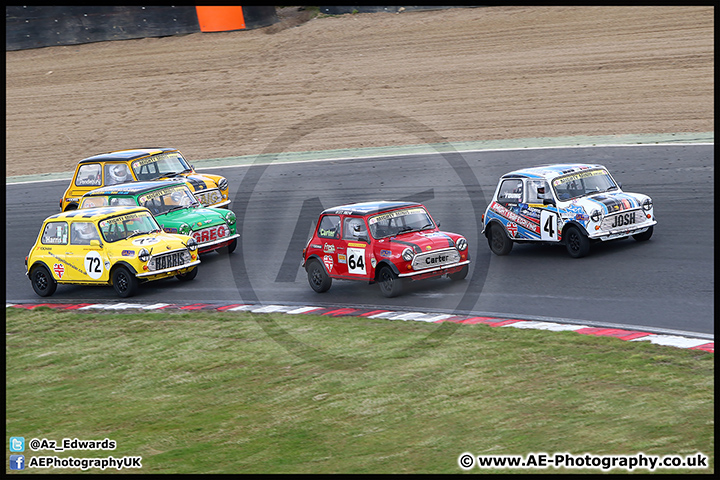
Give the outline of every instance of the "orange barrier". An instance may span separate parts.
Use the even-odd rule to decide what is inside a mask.
[[[196,6],[197,16],[201,32],[212,32],[237,30],[246,28],[245,23],[242,6]]]

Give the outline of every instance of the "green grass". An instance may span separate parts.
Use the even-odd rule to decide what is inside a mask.
[[[462,473],[456,461],[462,452],[478,455],[524,455],[533,452],[609,455],[692,455],[700,451],[711,458],[708,470],[659,470],[665,473],[709,473],[714,471],[714,354],[567,332],[534,331],[476,325],[456,325],[443,337],[437,324],[344,317],[261,315],[226,312],[162,312],[144,313],[76,312],[6,308],[6,437],[108,439],[118,442],[115,451],[28,452],[24,454],[84,457],[142,456],[142,473]],[[497,470],[501,473],[556,473],[564,470]],[[25,472],[72,472],[77,470],[32,469]],[[565,470],[584,474],[593,470]],[[492,473],[474,468],[471,473]]]

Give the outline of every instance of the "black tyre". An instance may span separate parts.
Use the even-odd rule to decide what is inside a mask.
[[[580,258],[585,256],[589,253],[590,245],[590,239],[577,227],[572,225],[565,231],[564,237],[567,250],[571,257],[576,258]]]
[[[44,297],[51,296],[56,291],[57,283],[48,270],[44,265],[39,265],[32,268],[30,275],[30,277],[33,289],[37,295]]]
[[[134,295],[138,286],[138,280],[125,266],[120,266],[115,269],[112,274],[112,284],[117,294],[121,297],[126,298]]]
[[[633,237],[636,241],[641,242],[649,240],[652,237],[653,233],[654,226],[650,226],[647,231],[634,235],[633,236]]]
[[[489,232],[487,235],[488,243],[491,251],[497,255],[501,256],[509,254],[513,247],[513,243],[506,233],[504,229],[501,225],[493,223],[488,226]]]
[[[463,280],[465,279],[467,275],[469,270],[468,265],[466,265],[459,271],[448,275],[448,277],[453,281],[458,281]]]
[[[332,278],[328,275],[320,262],[314,259],[309,261],[306,267],[308,281],[313,290],[318,293],[326,292],[332,286]]]
[[[404,280],[398,277],[389,266],[385,265],[381,267],[378,273],[377,282],[381,292],[384,296],[389,298],[397,296],[401,294],[403,289]]]
[[[180,274],[176,275],[176,278],[181,281],[184,282],[190,281],[194,279],[197,275],[198,271],[198,267],[197,266],[190,270],[190,271],[183,274]]]
[[[235,251],[235,250],[237,246],[237,238],[235,238],[230,244],[217,250],[219,253],[228,254],[230,254]]]

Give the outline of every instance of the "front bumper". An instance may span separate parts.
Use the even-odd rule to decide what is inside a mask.
[[[185,273],[186,270],[201,263],[199,259],[192,262],[174,267],[169,268],[161,270],[145,272],[141,273],[136,273],[136,277],[148,280],[152,280],[161,278],[182,273]]]
[[[469,259],[464,261],[455,263],[448,265],[444,265],[437,267],[420,270],[407,273],[402,273],[397,276],[401,278],[412,277],[414,279],[418,279],[441,276],[450,273],[454,273],[470,263]]]
[[[235,234],[226,236],[216,240],[210,241],[203,243],[198,243],[198,252],[203,253],[217,249],[225,246],[230,243],[233,239],[239,238],[240,234]]]

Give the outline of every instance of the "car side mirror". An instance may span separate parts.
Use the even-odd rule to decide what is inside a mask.
[[[93,239],[91,240],[90,241],[90,246],[97,247],[101,247],[102,245],[100,241],[101,240]]]
[[[546,198],[544,199],[543,200],[543,204],[546,205],[551,205],[555,206],[556,204],[556,202],[551,198]]]

